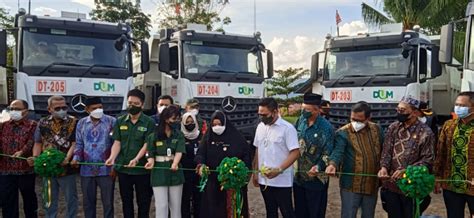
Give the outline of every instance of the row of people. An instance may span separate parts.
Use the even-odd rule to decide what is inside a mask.
[[[28,162],[5,157],[0,158],[0,188],[3,194],[0,201],[4,217],[18,217],[18,190],[23,194],[25,217],[36,217],[37,201],[34,189],[34,176],[31,166],[32,162],[45,148],[54,147],[67,154],[63,164],[66,170],[64,175],[52,179],[52,204],[46,211],[47,217],[56,217],[59,189],[65,193],[67,205],[67,217],[75,217],[77,213],[77,196],[75,181],[78,162],[106,163],[106,165],[84,165],[80,167],[85,217],[96,217],[96,188],[100,187],[105,217],[114,217],[113,201],[114,177],[118,177],[124,217],[134,217],[134,194],[136,195],[139,217],[148,217],[152,195],[155,195],[156,217],[168,217],[169,210],[172,217],[189,217],[192,210],[194,217],[227,217],[230,206],[229,193],[221,190],[215,174],[211,174],[203,194],[196,190],[198,178],[194,172],[179,170],[183,168],[191,169],[196,166],[200,173],[203,163],[214,170],[224,157],[237,157],[256,170],[267,168],[264,173],[254,174],[252,180],[255,186],[260,186],[268,217],[278,217],[278,208],[284,217],[324,217],[327,203],[328,175],[336,175],[337,171],[349,173],[376,174],[382,180],[381,196],[384,208],[390,217],[411,217],[413,210],[412,199],[405,197],[395,184],[409,165],[425,165],[440,179],[471,180],[469,147],[473,126],[474,93],[469,92],[461,93],[456,100],[454,109],[459,118],[447,121],[441,130],[435,156],[436,137],[428,126],[419,120],[420,101],[409,97],[404,97],[397,107],[398,121],[391,124],[384,136],[379,126],[370,121],[370,106],[362,101],[352,107],[350,123],[335,131],[326,119],[320,116],[322,96],[314,94],[305,94],[302,114],[295,126],[280,118],[277,102],[271,98],[262,98],[258,110],[260,121],[254,138],[255,158],[251,164],[249,145],[222,112],[214,113],[209,124],[211,130],[204,131],[196,116],[198,103],[191,101],[187,112],[182,117],[178,107],[174,106],[171,98],[161,98],[159,102],[159,115],[152,119],[141,112],[145,97],[141,91],[133,90],[128,93],[128,114],[116,119],[103,113],[100,98],[88,98],[86,111],[91,115],[78,121],[74,117],[67,115],[67,106],[64,97],[54,96],[48,100],[48,111],[52,114],[37,123],[27,119],[28,102],[20,100],[13,101],[10,106],[11,121],[0,124],[0,147],[3,154],[29,158]],[[363,217],[373,217],[380,183],[376,177],[356,176],[341,174],[340,179],[342,206],[341,211],[342,217],[354,217],[361,207]],[[437,183],[435,192],[442,188],[449,217],[463,217],[465,202],[473,209],[471,185],[463,182]],[[244,197],[243,216],[248,218],[248,207],[245,188],[241,190]],[[429,196],[423,201],[422,210],[429,206]]]

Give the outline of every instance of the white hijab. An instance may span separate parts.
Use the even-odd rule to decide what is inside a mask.
[[[182,116],[181,129],[186,139],[192,140],[197,139],[200,133],[198,123],[196,117],[196,116],[189,112],[187,112]],[[192,131],[188,131],[185,127],[186,119],[187,121],[188,117],[190,117],[192,118],[195,125],[195,127]]]

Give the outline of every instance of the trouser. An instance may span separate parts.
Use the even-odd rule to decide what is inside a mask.
[[[2,217],[7,218],[19,218],[19,192],[21,193],[23,200],[23,208],[24,214],[26,218],[37,218],[37,208],[38,210],[37,197],[35,191],[35,174],[28,174],[26,175],[0,175],[0,193],[2,200]]]
[[[170,210],[171,214],[170,218],[181,218],[181,205],[183,185],[169,186],[159,186],[153,187],[153,191],[155,199],[156,218],[168,218]]]
[[[182,196],[181,209],[182,217],[185,218],[191,218],[191,214],[195,218],[199,218],[200,211],[200,207],[201,193],[199,192],[199,188],[197,188],[197,187],[199,183],[199,177],[195,172],[191,171],[185,171],[184,174],[185,178],[185,182],[183,185],[183,192]]]
[[[323,190],[313,190],[305,188],[294,183],[293,188],[295,204],[295,213],[297,218],[324,218],[325,216],[327,203],[328,193],[328,183],[324,185]]]
[[[111,176],[96,176],[94,177],[81,177],[81,185],[83,196],[83,204],[84,214],[86,218],[96,218],[96,213],[97,187],[101,188],[100,189],[100,193],[103,207],[103,218],[110,218],[114,217],[114,202],[113,202],[115,182]]]
[[[471,215],[474,214],[474,196],[471,196],[466,194],[462,194],[454,192],[447,190],[443,190],[443,196],[447,212],[447,217],[449,218],[453,218],[464,217],[464,213],[466,202],[467,204]]]
[[[390,191],[386,189],[382,188],[380,193],[381,195],[381,199],[383,208],[387,213],[389,218],[401,218],[399,217],[409,218],[414,216],[414,208],[415,204],[414,199],[405,196],[405,195]],[[427,195],[423,200],[420,206],[420,215],[426,210],[429,205],[431,201],[431,197]]]
[[[278,210],[279,208],[281,213],[284,218],[292,218],[296,215],[294,215],[292,199],[292,187],[275,187],[260,185],[260,189],[264,200],[266,211],[266,218],[274,218],[278,217]]]
[[[122,203],[123,214],[124,218],[134,218],[134,201],[133,203],[134,195],[135,190],[138,208],[138,218],[149,218],[149,213],[152,194],[152,190],[150,184],[150,174],[140,175],[131,175],[122,173],[118,173],[120,194],[121,195]]]
[[[341,218],[356,218],[357,216],[358,209],[361,208],[361,218],[373,218],[375,214],[375,210],[377,202],[377,194],[373,195],[361,194],[348,191],[341,189],[340,193],[341,197]]]
[[[51,218],[56,218],[57,216],[59,197],[59,192],[60,190],[64,192],[66,202],[67,210],[66,217],[71,218],[77,218],[78,203],[78,199],[76,187],[76,175],[76,174],[59,177],[55,177],[51,178],[51,203],[50,207],[46,211],[46,217]],[[43,178],[46,179],[48,178]],[[45,191],[47,190],[42,190]]]

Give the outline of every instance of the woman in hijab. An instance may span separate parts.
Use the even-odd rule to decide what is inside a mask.
[[[183,168],[193,169],[196,168],[196,164],[194,161],[195,156],[199,146],[199,141],[201,138],[201,134],[199,130],[198,122],[196,117],[192,112],[188,112],[183,115],[181,123],[181,130],[184,135],[185,139],[186,154],[183,157],[181,161]],[[198,188],[199,180],[199,176],[192,171],[184,171],[185,182],[183,188],[182,201],[182,205],[181,209],[183,218],[191,218],[191,213],[194,218],[198,218],[199,214],[200,193]]]
[[[249,145],[241,134],[230,122],[222,111],[215,111],[211,117],[210,123],[212,128],[211,131],[208,131],[202,140],[195,159],[198,165],[199,172],[202,172],[201,165],[205,164],[212,170],[216,169],[225,157],[236,157],[240,159],[251,169],[251,162],[250,158]],[[217,173],[213,172],[209,174],[207,185],[201,197],[201,206],[200,217],[208,217],[223,218],[232,217],[231,195],[231,191],[222,190],[217,179]],[[244,217],[249,217],[248,211],[247,190],[246,186],[240,190],[243,198],[243,203],[241,215]]]

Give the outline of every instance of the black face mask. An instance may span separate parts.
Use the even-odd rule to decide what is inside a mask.
[[[397,120],[400,122],[407,122],[405,121],[409,120],[409,115],[411,114],[407,114],[397,113]]]
[[[195,129],[196,125],[193,123],[194,124],[190,124],[184,125],[184,126],[187,131],[191,131]]]
[[[271,124],[273,120],[273,116],[260,116],[260,121],[264,123],[265,125],[269,125]]]
[[[133,106],[129,106],[127,110],[129,114],[130,113],[131,115],[135,115],[141,112],[142,108],[141,110],[141,107]]]

